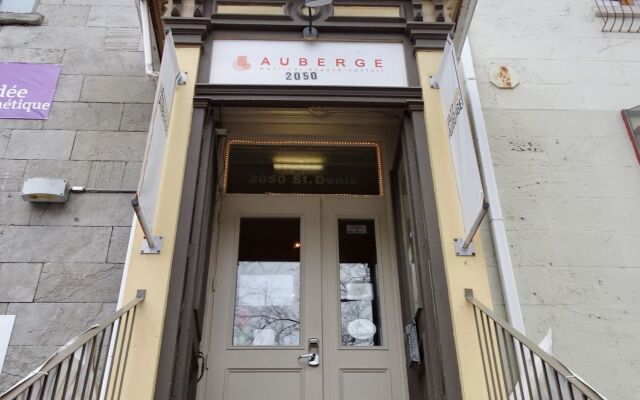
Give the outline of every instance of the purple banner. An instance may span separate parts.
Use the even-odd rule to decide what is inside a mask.
[[[0,119],[47,119],[61,70],[61,65],[49,64],[4,63],[0,63]]]

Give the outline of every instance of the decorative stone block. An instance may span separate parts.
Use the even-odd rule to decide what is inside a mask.
[[[87,21],[90,9],[88,6],[56,5],[48,4],[39,4],[37,11],[44,16],[44,25],[51,26],[82,27],[86,26]]]
[[[75,131],[65,130],[13,130],[9,143],[5,152],[5,157],[13,159],[53,159],[64,160],[69,159],[75,138]]]
[[[152,104],[139,104],[136,103],[132,104],[126,104],[125,103],[120,126],[120,131],[148,131],[150,123],[152,110]]]
[[[31,217],[31,225],[97,226],[127,226],[131,224],[133,212],[130,202],[132,196],[128,194],[108,193],[84,193],[82,194],[71,194],[67,203],[34,204],[34,210]]]
[[[108,6],[104,5],[96,6],[92,6],[87,23],[87,26],[104,27],[139,27],[139,22],[135,8],[129,2],[128,7],[116,6]]]
[[[54,102],[69,101],[74,102],[80,100],[80,94],[82,89],[84,77],[80,75],[61,75],[58,84],[54,97]]]
[[[27,162],[26,160],[8,160],[0,159],[0,191],[19,191],[22,187],[24,174]]]
[[[15,48],[0,48],[0,59],[15,62],[44,63],[61,63],[64,55],[64,50],[60,49],[33,49],[22,47],[17,47]]]
[[[122,264],[70,263],[46,263],[43,268],[35,297],[35,302],[46,303],[95,302],[116,303],[122,274]]]
[[[48,120],[44,122],[44,129],[76,129],[81,130],[94,129],[105,130],[118,129],[122,112],[122,105],[110,103],[86,103],[64,102],[54,102]]]
[[[145,77],[86,76],[85,78],[81,96],[81,100],[87,102],[119,102],[152,103],[154,98],[154,85],[152,81]]]
[[[11,130],[9,129],[0,129],[0,158],[4,157],[3,156],[11,136]]]
[[[2,263],[0,266],[0,302],[14,303],[25,302],[33,302],[41,272],[42,264],[38,263]]]
[[[56,261],[73,262],[105,262],[112,228],[108,227],[80,227],[58,226],[1,226],[0,231],[0,259],[6,262],[52,262]]]
[[[41,14],[33,13],[22,13],[0,12],[0,25],[23,25],[36,26],[41,25],[43,21],[43,17]]]
[[[134,190],[138,188],[140,178],[142,162],[134,161],[129,161],[126,165],[124,176],[122,182],[122,189],[132,189]]]
[[[117,189],[121,188],[126,163],[123,161],[93,161],[91,164],[91,168],[87,187],[103,189]]]
[[[123,132],[101,131],[78,131],[71,158],[78,160],[121,160],[125,161],[132,160],[142,160],[145,148],[147,132]]]
[[[126,258],[131,230],[131,227],[114,227],[113,230],[109,247],[107,258],[107,262],[112,263],[124,263]]]
[[[8,389],[41,364],[48,358],[55,353],[58,348],[57,346],[15,346],[9,345],[0,380],[0,394]]]
[[[144,56],[143,52],[137,51],[114,51],[116,50],[105,51],[86,49],[69,49],[64,53],[62,74],[72,74],[116,76],[144,76]]]
[[[38,160],[29,160],[27,166],[25,174],[25,178],[38,177],[44,177],[59,178],[67,180],[71,186],[86,186],[91,166],[90,161],[78,161]]]
[[[30,27],[16,26],[5,26],[2,30],[2,35],[0,35],[0,47],[11,48],[17,48],[22,47],[40,49],[44,49],[101,48],[103,44],[106,34],[106,28],[88,27],[71,27],[49,26]]]
[[[54,346],[64,345],[67,341],[88,327],[98,322],[115,310],[115,304],[93,303],[11,303],[8,308],[8,313],[17,315],[16,319],[10,345],[31,346],[35,345]]]
[[[0,192],[0,225],[27,225],[32,212],[32,208],[31,204],[21,199],[20,192]]]
[[[107,34],[105,39],[104,48],[106,50],[123,50],[134,51],[138,50],[141,40],[141,31],[137,28],[108,28]]]

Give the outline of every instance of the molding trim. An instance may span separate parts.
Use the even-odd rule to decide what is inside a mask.
[[[289,107],[293,108],[327,106],[352,107],[381,107],[405,110],[423,110],[422,89],[418,87],[355,87],[333,86],[292,86],[270,85],[232,85],[196,84],[195,102],[208,101],[211,106],[262,107]]]
[[[422,13],[413,8],[409,19],[403,15],[408,13],[402,10],[403,16],[390,18],[382,17],[327,16],[317,19],[314,24],[322,33],[354,35],[348,39],[357,40],[359,35],[401,35],[409,37],[414,46],[414,51],[421,50],[434,50],[443,49],[448,35],[456,24],[449,22],[424,22],[417,19]],[[207,39],[208,34],[215,31],[266,33],[301,33],[303,28],[307,25],[307,21],[289,12],[289,14],[277,15],[213,14],[209,17],[167,17],[163,19],[166,30],[171,29],[176,44],[202,45]]]
[[[167,31],[171,30],[175,45],[203,45],[209,30],[210,22],[209,18],[202,17],[198,18],[194,17],[188,18],[172,17],[168,17],[163,19],[165,28]]]
[[[444,49],[448,35],[451,32],[455,25],[452,23],[419,23],[409,22],[407,25],[407,32],[412,43],[414,51],[427,50],[440,50]]]

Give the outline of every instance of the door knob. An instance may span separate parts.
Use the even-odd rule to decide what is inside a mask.
[[[307,354],[303,354],[298,357],[298,359],[304,359],[304,358],[308,359],[308,362],[307,362],[309,366],[318,366],[320,363],[320,358],[319,354],[315,353],[309,353]]]

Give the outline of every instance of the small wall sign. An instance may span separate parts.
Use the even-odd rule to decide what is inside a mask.
[[[223,84],[296,85],[313,85],[406,87],[408,86],[403,43],[297,41],[237,40],[214,40],[212,51],[212,65],[210,83]]]
[[[376,326],[370,321],[366,319],[357,319],[349,322],[347,329],[349,334],[353,337],[361,340],[368,339],[372,338],[375,334],[377,330]]]
[[[5,63],[0,63],[0,119],[27,119],[42,120],[47,119],[56,89],[61,70],[61,65],[51,64]]]

